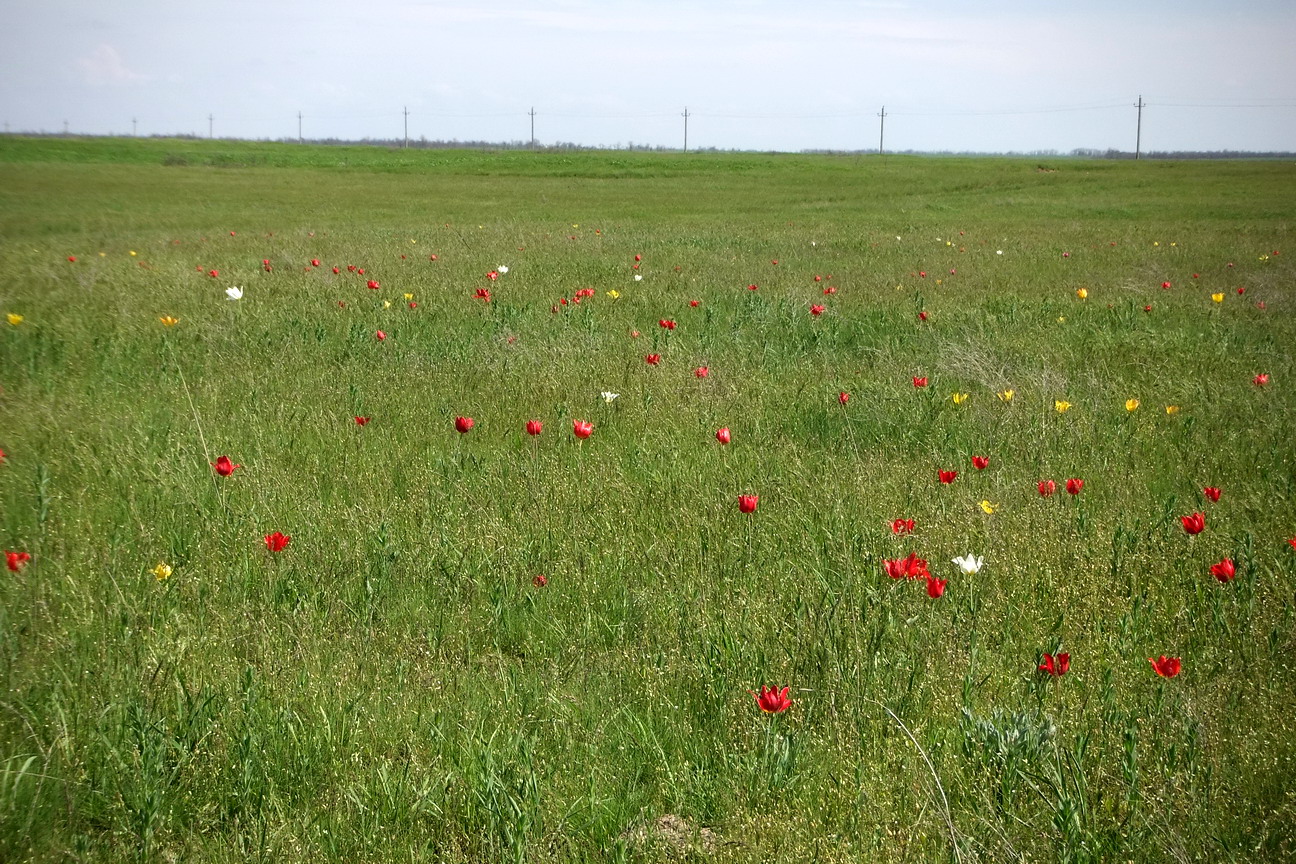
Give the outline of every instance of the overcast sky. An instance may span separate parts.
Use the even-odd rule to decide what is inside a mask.
[[[400,138],[407,106],[410,138],[504,141],[529,140],[532,106],[538,143],[682,145],[688,107],[688,146],[775,150],[877,148],[880,109],[886,105],[885,149],[1009,151],[1134,148],[1137,98],[1143,95],[1143,150],[1296,150],[1296,2],[1285,0],[1097,0],[1066,3],[1004,0],[762,0],[691,2],[680,0],[366,0],[0,0],[0,120],[14,130],[131,134],[133,117],[139,134],[208,133],[208,114],[216,137],[295,138],[300,110],[305,137]]]

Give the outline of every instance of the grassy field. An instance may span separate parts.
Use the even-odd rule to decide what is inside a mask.
[[[224,142],[0,139],[0,479],[0,640],[0,861],[787,861],[1282,861],[1296,856],[1293,718],[1296,714],[1296,359],[1296,166],[1285,163],[1145,163],[754,155],[393,151]],[[790,709],[766,714],[748,691],[788,686]],[[913,552],[932,576],[891,579],[886,565]],[[1066,675],[1040,672],[1045,655],[1070,655]],[[1179,675],[1160,677],[1148,658],[1179,658]],[[985,561],[976,574],[951,562],[969,552]]]

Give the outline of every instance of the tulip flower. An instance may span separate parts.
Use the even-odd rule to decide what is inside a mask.
[[[354,416],[354,423],[358,426],[362,427],[366,425],[370,422],[371,418],[367,416]]]
[[[783,687],[781,691],[776,687],[767,688],[762,685],[759,694],[754,691],[748,691],[753,697],[762,712],[774,714],[785,712],[792,704],[788,694],[790,687]]]
[[[1086,288],[1082,287],[1076,290],[1076,296],[1081,300],[1085,300],[1088,296],[1088,292]]]
[[[264,536],[264,540],[267,550],[276,553],[282,551],[288,546],[292,538],[277,531],[272,534]]]
[[[371,290],[378,290],[380,287],[380,283],[376,280],[367,280],[366,287]]]
[[[1172,283],[1169,281],[1164,281],[1161,284],[1161,288],[1167,290],[1172,287]]]
[[[1205,487],[1202,491],[1204,496],[1212,502],[1219,502],[1221,495],[1221,489],[1217,487]]]
[[[925,322],[929,319],[929,314],[926,310],[918,312],[918,317],[921,322]]]
[[[1168,405],[1164,408],[1167,415],[1173,415],[1179,413],[1180,407],[1176,405]]]
[[[1126,412],[1133,412],[1138,409],[1141,403],[1138,399],[1130,398],[1125,403]]]
[[[160,562],[150,571],[158,581],[162,581],[170,577],[173,572],[173,568],[164,562]]]
[[[740,512],[744,514],[752,514],[757,508],[759,500],[759,495],[742,494],[738,496],[738,504]]]
[[[1166,678],[1171,678],[1177,676],[1181,670],[1181,661],[1179,657],[1169,658],[1162,654],[1158,659],[1148,658],[1157,675]]]
[[[234,301],[240,300],[243,296],[243,291],[242,287],[233,286],[226,288],[225,292],[229,300]]]
[[[211,269],[208,274],[212,278],[219,278],[219,271],[215,269]]]
[[[174,326],[179,323],[179,318],[168,315],[159,318],[159,321],[169,328]]]
[[[955,470],[938,470],[938,475],[939,479],[942,484],[950,484],[954,482],[957,477],[959,472]]]
[[[896,518],[891,523],[891,532],[896,535],[909,534],[913,532],[915,528],[915,519],[908,519]]]
[[[810,311],[812,315],[817,317],[821,315],[825,310],[825,306],[820,304],[812,304],[810,307]]]
[[[972,463],[975,469],[980,470],[984,470],[989,465],[989,457],[983,456],[974,456],[972,458]]]
[[[12,326],[17,326],[23,322],[25,316],[15,313],[7,313],[7,322]]]
[[[376,330],[375,333],[375,339],[378,341],[383,341],[387,338],[387,334],[381,330]]]
[[[1084,486],[1084,481],[1079,478],[1071,478],[1066,481],[1066,491],[1072,495],[1076,495],[1080,493]]]
[[[499,265],[496,269],[500,275],[506,274],[509,270],[508,266],[504,265]]]
[[[717,430],[715,436],[718,442],[723,445],[728,445],[731,440],[730,428],[724,427]]]
[[[1211,297],[1212,301],[1216,303],[1222,303],[1225,296],[1223,292],[1212,293]]]
[[[700,379],[707,378],[709,374],[709,369],[706,365],[695,368],[694,373],[695,377]]]
[[[918,557],[912,551],[905,559],[887,559],[883,561],[884,570],[891,579],[915,579],[921,576],[925,577],[930,575],[927,568],[927,561]]]
[[[536,574],[531,581],[533,586],[537,588],[543,588],[547,586],[548,582],[547,577],[542,574]]]
[[[573,420],[573,433],[575,437],[581,440],[588,439],[592,434],[594,426],[591,422],[580,420]]]
[[[526,422],[525,429],[527,434],[531,436],[537,436],[541,434],[543,426],[542,421],[533,419]]]
[[[943,594],[948,580],[937,579],[929,574],[926,581],[926,588],[928,596],[932,599],[939,599]]]
[[[26,552],[15,552],[5,550],[6,568],[12,572],[20,572],[23,567],[31,560],[31,555]]]
[[[955,392],[951,397],[952,401],[957,405],[965,402],[969,398],[969,394],[965,393]]]
[[[1185,532],[1192,536],[1200,533],[1204,530],[1205,522],[1204,514],[1200,512],[1194,512],[1193,515],[1180,517]]]
[[[464,434],[471,430],[476,423],[472,417],[457,416],[454,421],[455,428],[460,434]]]
[[[838,399],[840,404],[844,406],[849,402],[850,396],[847,392],[843,391],[839,393]]]
[[[226,477],[230,476],[234,471],[243,466],[234,463],[226,456],[222,455],[213,463],[211,463],[215,471],[219,476]]]
[[[920,377],[918,376],[912,376],[912,383],[915,388],[923,388],[927,386],[928,382],[928,378],[925,376]]]
[[[1055,410],[1059,413],[1064,413],[1070,409],[1071,403],[1064,400],[1055,400]]]
[[[984,499],[979,502],[979,505],[983,512],[988,515],[992,515],[995,511],[998,505],[993,504],[988,500]]]
[[[965,556],[952,559],[952,562],[960,568],[965,575],[976,575],[983,566],[984,559],[975,556],[970,553]]]
[[[1053,495],[1056,490],[1056,482],[1050,479],[1051,480],[1041,480],[1038,484],[1038,492],[1041,497],[1049,497]]]
[[[996,394],[1000,401],[1007,402],[1011,402],[1015,394],[1015,391],[1011,389],[1005,389],[1007,390],[1001,391]]]
[[[608,391],[604,391],[600,394],[606,403],[611,404],[614,400],[618,398],[619,394]]]
[[[72,263],[75,263],[77,260],[76,256],[69,256],[68,255],[67,260]]]
[[[312,267],[319,267],[320,263],[319,259],[311,259],[311,263],[310,261]]]
[[[1259,373],[1253,379],[1253,383],[1257,386],[1263,386],[1268,384],[1271,376],[1267,373]]]
[[[1054,677],[1060,677],[1068,672],[1069,668],[1069,661],[1070,657],[1069,653],[1060,653],[1053,655],[1046,652],[1042,656],[1042,661],[1038,666],[1038,670]]]
[[[1226,583],[1234,579],[1236,574],[1235,565],[1232,559],[1226,558],[1215,564],[1210,567],[1210,572],[1220,583]]]
[[[655,353],[645,355],[645,362],[649,365],[653,365],[655,366],[659,364],[661,359],[660,354]]]

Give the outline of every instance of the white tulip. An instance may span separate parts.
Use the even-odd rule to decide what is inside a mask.
[[[243,289],[240,287],[233,287],[233,286],[226,289],[225,293],[230,300],[235,301],[240,300],[243,296]]]
[[[618,399],[619,394],[608,391],[604,391],[601,395],[605,402],[611,404],[617,397]]]
[[[969,554],[961,558],[952,559],[952,563],[957,564],[966,575],[973,575],[979,572],[985,560]]]

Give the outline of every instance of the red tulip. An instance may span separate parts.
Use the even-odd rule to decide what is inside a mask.
[[[699,306],[700,302],[700,301],[695,299],[690,301],[690,307],[691,307],[695,308]]]
[[[212,278],[217,278],[219,275],[219,271],[215,269],[211,269],[208,274]]]
[[[1181,662],[1180,658],[1168,658],[1162,654],[1158,659],[1148,658],[1157,675],[1162,677],[1169,678],[1177,676],[1181,670]]]
[[[829,295],[835,295],[838,289],[834,286],[829,285],[823,289],[822,294],[826,296]]]
[[[312,259],[311,261],[311,265],[312,267],[316,267],[320,266],[320,263],[319,259]]]
[[[640,254],[636,254],[634,257],[634,261],[638,262],[642,260],[642,256]]]
[[[668,319],[659,320],[659,326],[665,329],[672,330],[676,329],[677,323],[676,321]]]
[[[910,534],[915,528],[915,519],[909,519],[895,518],[891,524],[891,529],[893,534]]]
[[[1232,559],[1226,558],[1210,567],[1210,572],[1220,583],[1226,583],[1234,579],[1236,574],[1234,563]]]
[[[532,585],[537,588],[542,588],[547,587],[548,581],[545,575],[541,574],[536,574],[532,580]]]
[[[731,439],[730,431],[728,427],[724,427],[717,430],[715,436],[718,442],[723,445],[729,444]]]
[[[1173,286],[1170,281],[1164,281],[1161,285],[1161,289],[1169,289]]]
[[[383,341],[387,338],[387,334],[381,330],[376,330],[375,333],[375,338],[379,341]]]
[[[241,465],[235,464],[226,456],[221,456],[212,464],[218,476],[226,477],[230,476],[235,470],[241,467]]]
[[[0,449],[0,464],[3,464],[5,461],[5,453],[3,449]]]
[[[77,260],[76,256],[69,256],[68,255],[67,260],[72,263],[75,263]]]
[[[749,291],[753,291],[753,292],[758,290],[758,286],[755,284],[749,284],[748,289]]]
[[[948,580],[938,579],[928,574],[926,585],[927,595],[934,600],[940,598],[943,594]]]
[[[927,311],[923,310],[918,313],[918,317],[921,322],[926,322],[929,316]]]
[[[26,552],[14,552],[5,550],[6,567],[12,572],[19,572],[31,559],[31,555]]]
[[[788,694],[790,687],[783,687],[781,691],[776,687],[768,688],[762,685],[758,694],[754,691],[748,691],[756,701],[761,711],[767,713],[781,713],[787,710],[792,704]]]
[[[985,456],[972,456],[972,463],[975,469],[980,470],[984,470],[989,465],[989,458]]]
[[[1218,502],[1221,495],[1221,490],[1217,487],[1206,487],[1202,490],[1204,496],[1212,502]]]
[[[645,355],[645,362],[649,365],[659,365],[661,358],[659,353],[655,353]]]
[[[429,261],[437,261],[439,256],[435,254],[431,254],[429,257]]]
[[[1294,537],[1288,540],[1289,544],[1293,547],[1294,550],[1296,550],[1296,537]]]
[[[573,433],[577,438],[582,440],[587,439],[592,435],[593,429],[593,424],[587,421],[579,420],[573,420]]]
[[[923,388],[927,386],[928,382],[928,378],[925,376],[920,377],[915,375],[912,379],[913,386],[916,388]]]
[[[1051,480],[1043,480],[1038,482],[1038,490],[1041,497],[1049,497],[1053,495],[1056,490],[1056,482],[1050,479]]]
[[[884,570],[891,579],[915,579],[921,576],[930,577],[927,567],[927,561],[918,557],[912,552],[904,559],[894,560],[890,559],[884,560]]]
[[[500,277],[497,271],[492,270],[486,274],[487,278],[493,281],[495,281]]]
[[[840,405],[846,405],[851,397],[847,392],[843,391],[839,393],[839,397],[838,397]]]
[[[335,275],[340,273],[340,268],[336,266],[332,267],[332,271]]]
[[[1066,490],[1069,494],[1074,495],[1079,494],[1082,490],[1084,486],[1084,480],[1077,478],[1071,478],[1066,481]]]
[[[825,306],[820,304],[811,304],[810,311],[813,316],[820,316],[825,310]]]
[[[814,277],[814,282],[818,282],[822,281],[822,276],[816,274]]]
[[[476,424],[472,417],[457,416],[454,421],[455,429],[461,434],[465,434]]]
[[[1195,512],[1190,516],[1186,516],[1180,517],[1185,531],[1192,536],[1200,533],[1204,530],[1205,522],[1204,514],[1200,512]]]
[[[1268,384],[1271,376],[1267,373],[1259,373],[1253,379],[1253,383],[1257,386],[1263,386]]]
[[[355,424],[362,427],[366,425],[370,422],[371,418],[367,416],[355,416],[354,419]]]
[[[943,484],[950,484],[954,482],[957,477],[959,472],[954,470],[938,470],[939,481]]]
[[[376,280],[367,280],[366,287],[371,290],[376,290],[380,288],[380,283]]]
[[[1146,313],[1150,313],[1152,310],[1152,305],[1144,305],[1143,309]]]
[[[695,369],[694,372],[695,377],[700,379],[709,377],[709,368],[705,366],[700,366]]]
[[[741,513],[748,514],[753,513],[757,508],[759,497],[758,495],[743,494],[738,496],[738,504]]]
[[[272,534],[266,535],[264,539],[267,550],[271,552],[280,552],[288,546],[292,538],[281,533],[277,531]]]
[[[1042,654],[1043,660],[1038,666],[1038,670],[1046,673],[1055,677],[1060,677],[1068,672],[1069,668],[1069,661],[1070,657],[1069,653],[1059,653],[1055,656],[1046,652]]]
[[[531,436],[537,436],[541,434],[543,426],[542,422],[539,420],[528,420],[525,425],[526,433]]]
[[[487,303],[489,303],[492,297],[491,292],[487,289],[478,287],[475,291],[473,299],[479,299]]]

